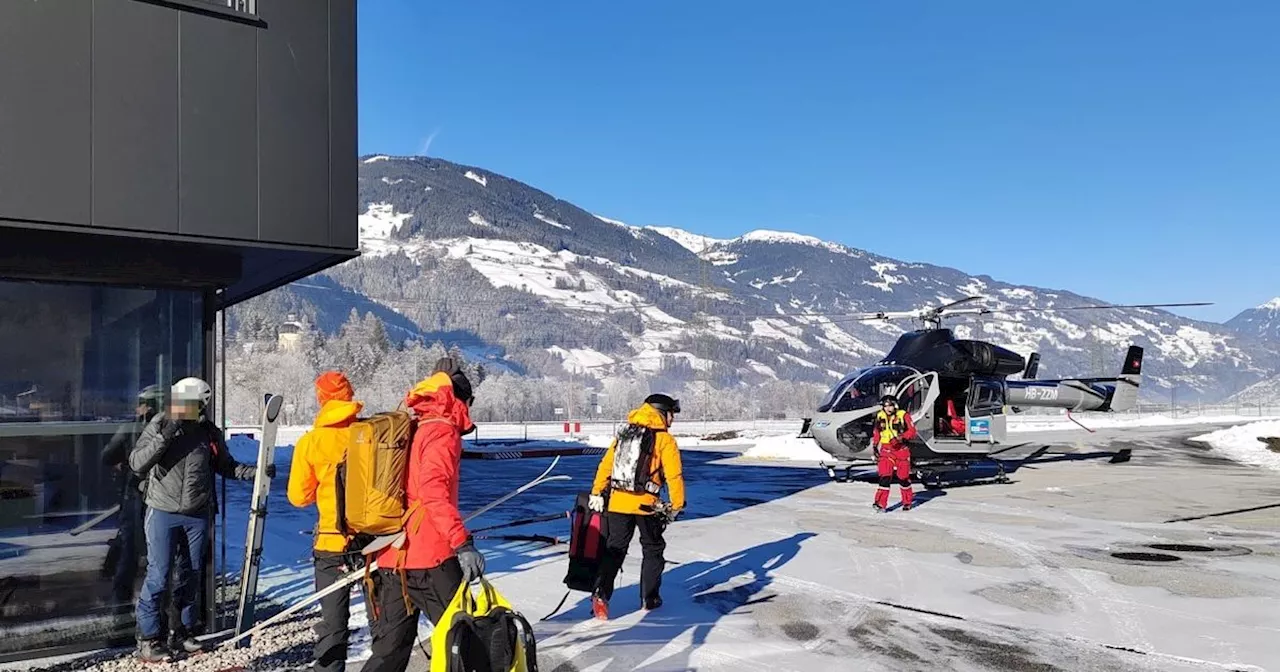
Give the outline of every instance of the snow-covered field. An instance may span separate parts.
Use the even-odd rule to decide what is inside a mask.
[[[1269,420],[1230,427],[1194,437],[1191,440],[1206,443],[1219,453],[1235,461],[1276,470],[1280,470],[1280,453],[1269,449],[1263,438],[1272,437],[1280,437],[1280,421]]]

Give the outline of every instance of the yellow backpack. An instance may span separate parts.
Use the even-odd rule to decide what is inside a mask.
[[[537,672],[536,642],[531,625],[483,576],[480,580],[481,591],[478,599],[473,595],[469,585],[464,581],[434,628],[431,638],[431,672],[469,672],[473,670],[501,670],[505,672]]]
[[[416,421],[407,411],[396,410],[377,414],[350,424],[351,438],[344,463],[340,468],[339,519],[345,526],[348,534],[357,538],[395,534],[402,530],[408,513],[406,496],[407,470]]]

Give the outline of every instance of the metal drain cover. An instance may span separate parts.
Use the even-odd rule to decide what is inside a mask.
[[[1189,544],[1167,543],[1147,544],[1147,547],[1155,550],[1181,553],[1211,553],[1218,549],[1213,547],[1201,545]]]
[[[1182,560],[1179,556],[1163,553],[1139,552],[1113,552],[1109,554],[1114,558],[1127,561],[1150,562],[1174,562]]]
[[[1237,545],[1217,545],[1171,542],[1143,544],[1143,548],[1170,553],[1187,554],[1196,557],[1224,557],[1248,555],[1252,553],[1252,549]]]

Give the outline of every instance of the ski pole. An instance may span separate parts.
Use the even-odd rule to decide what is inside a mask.
[[[564,512],[510,522],[471,530],[473,533],[477,533],[543,522],[547,522],[560,519],[569,515],[568,512]]]

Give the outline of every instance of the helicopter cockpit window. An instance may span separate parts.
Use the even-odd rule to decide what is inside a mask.
[[[841,390],[834,400],[833,412],[844,412],[877,406],[881,397],[886,394],[893,394],[899,383],[918,372],[911,368],[899,366],[879,366],[865,370],[855,379]]]
[[[826,412],[830,410],[832,406],[853,380],[857,378],[865,371],[861,369],[850,374],[844,378],[832,388],[822,400],[817,409],[818,412]]]

